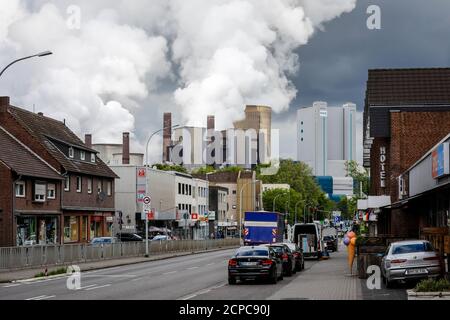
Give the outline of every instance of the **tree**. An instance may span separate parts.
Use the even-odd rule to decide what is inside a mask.
[[[346,167],[347,172],[347,176],[349,176],[353,178],[356,182],[356,184],[354,190],[354,194],[360,195],[359,196],[359,198],[362,198],[361,191],[366,195],[369,193],[369,176],[367,170],[363,167],[360,166],[356,161],[352,160],[350,161],[346,161],[345,165]]]
[[[263,206],[266,211],[273,211],[283,213],[288,213],[287,218],[289,223],[291,224],[295,222],[296,205],[297,203],[297,221],[302,221],[303,217],[303,211],[305,202],[300,193],[292,189],[284,189],[279,188],[275,189],[271,189],[263,192]]]
[[[179,165],[161,164],[153,164],[152,167],[156,167],[158,170],[167,171],[174,171],[183,173],[187,173],[187,171],[185,167]]]

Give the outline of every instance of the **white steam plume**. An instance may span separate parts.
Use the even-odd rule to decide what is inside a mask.
[[[136,116],[149,118],[146,132],[159,128],[163,120],[154,116],[170,106],[147,103],[150,96],[167,95],[167,88],[173,89],[173,103],[177,105],[186,124],[205,125],[206,115],[215,113],[218,127],[230,127],[233,121],[242,117],[244,104],[261,104],[271,106],[276,113],[286,110],[298,91],[288,78],[297,72],[300,64],[294,50],[307,43],[315,29],[355,7],[356,0],[147,0],[62,0],[56,1],[40,0],[32,1],[8,0],[3,4],[0,13],[0,66],[4,65],[14,58],[48,49],[54,51],[54,55],[35,62],[15,66],[0,79],[0,94],[12,95],[12,100],[30,108],[34,103],[37,110],[59,119],[66,118],[71,128],[78,134],[93,132],[95,142],[114,142],[120,139],[122,131],[133,131]],[[74,3],[81,8],[81,27],[78,31],[67,28],[67,8]]]

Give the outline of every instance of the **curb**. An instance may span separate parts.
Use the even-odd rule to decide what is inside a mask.
[[[84,268],[80,266],[81,272],[84,272],[94,270],[114,268],[114,267],[130,265],[149,262],[154,261],[165,260],[173,258],[195,254],[199,254],[211,252],[227,250],[237,248],[237,246],[233,246],[231,247],[224,247],[213,249],[200,251],[186,252],[166,256],[154,257],[150,256],[145,260],[129,262],[120,263],[120,258],[117,264],[106,266],[93,266]],[[59,278],[67,277],[67,273],[55,275],[40,277],[9,280],[1,280],[0,278],[0,283],[28,283],[43,280]],[[140,258],[145,259],[142,255],[135,258]],[[24,271],[28,269],[26,269],[15,270],[18,271]],[[111,261],[115,259],[111,259],[109,260],[100,260],[103,261]],[[56,267],[60,267],[63,265],[53,266]]]

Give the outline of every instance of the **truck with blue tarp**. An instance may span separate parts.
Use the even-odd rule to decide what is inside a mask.
[[[243,227],[244,225],[244,245],[254,245],[274,243],[279,242],[283,242],[285,230],[284,216],[281,213],[264,211],[255,211],[251,212],[245,212]]]

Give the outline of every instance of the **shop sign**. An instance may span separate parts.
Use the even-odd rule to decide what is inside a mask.
[[[432,153],[432,177],[435,179],[439,178],[450,173],[449,166],[449,143],[443,143],[438,146]]]
[[[113,222],[113,217],[111,216],[107,216],[106,219],[107,222]]]
[[[386,186],[386,167],[385,169],[386,161],[386,148],[387,147],[384,146],[380,147],[380,187],[385,188]]]
[[[144,198],[146,195],[146,168],[144,167],[137,167],[136,170],[136,188],[137,202],[142,203]]]
[[[208,220],[215,220],[215,211],[209,211],[208,214]]]

